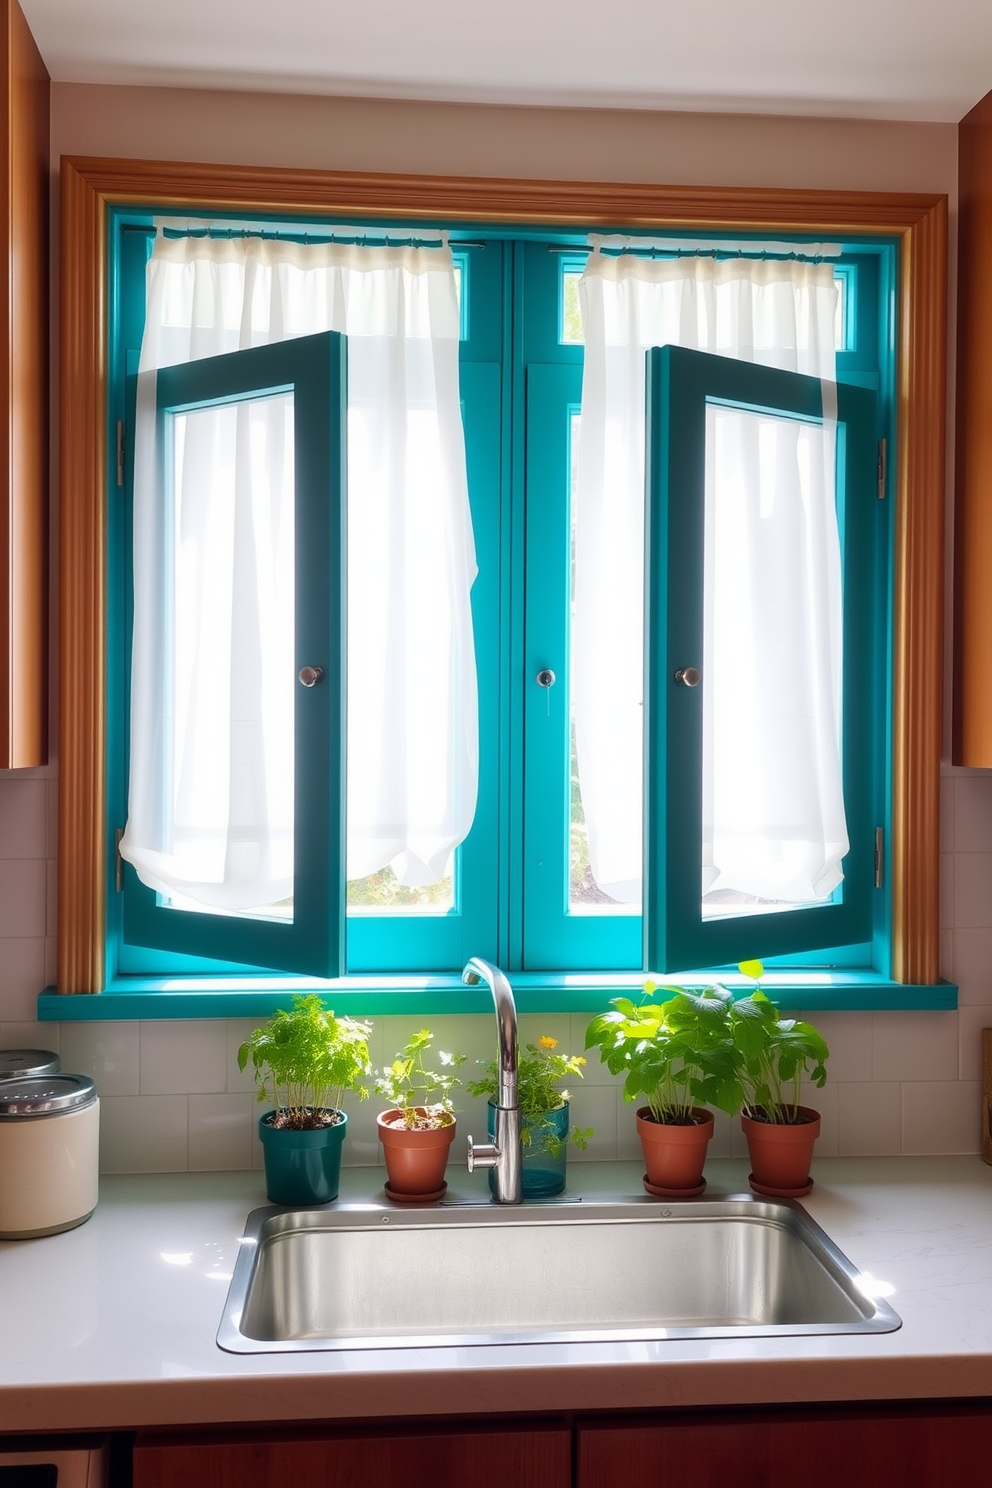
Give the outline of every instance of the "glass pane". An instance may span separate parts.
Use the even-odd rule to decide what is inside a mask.
[[[584,335],[579,298],[579,284],[582,273],[581,267],[572,267],[565,265],[562,272],[561,343],[569,345],[584,345]]]
[[[834,476],[834,428],[712,405],[707,408],[703,682],[703,843],[702,914],[709,918],[788,910],[832,902],[842,881],[841,861],[848,848],[840,759],[841,619],[840,559]]]
[[[294,857],[294,411],[292,394],[281,394],[172,415],[166,421],[167,490],[171,493],[171,654],[169,670],[172,729],[166,741],[165,778],[171,785],[171,814],[166,801],[163,849],[171,854],[191,892],[162,899],[171,907],[217,914],[292,921]]]
[[[835,315],[835,351],[850,351],[855,349],[854,318],[852,314],[852,276],[856,271],[849,265],[834,270],[834,281],[837,292],[837,299]]]
[[[348,472],[349,506],[348,802],[349,824],[346,908],[348,915],[437,915],[455,909],[454,854],[436,846],[451,841],[447,826],[451,805],[451,737],[437,722],[458,712],[453,688],[453,641],[448,591],[442,582],[417,583],[421,592],[414,619],[399,621],[389,593],[383,589],[381,535],[395,520],[391,482],[397,478],[381,455],[382,426],[364,393],[359,347],[349,352]],[[437,417],[432,408],[411,408],[405,415],[406,446],[403,479],[409,510],[417,514],[404,533],[406,573],[437,576],[443,569],[438,560],[450,538],[444,501],[446,478]],[[390,708],[389,753],[366,721],[377,716],[384,690],[404,704]]]
[[[421,887],[412,887],[399,882],[390,866],[362,879],[348,881],[346,893],[347,911],[349,915],[398,913],[407,914],[447,913],[454,908],[454,856],[452,853],[443,876],[434,883]]]
[[[569,819],[569,884],[568,907],[570,913],[588,915],[635,915],[641,912],[640,900],[621,902],[602,889],[596,881],[591,860],[588,831],[582,800],[576,733],[574,691],[570,700]],[[577,457],[581,418],[579,412],[571,412],[569,433],[571,574],[570,595],[570,636],[574,635],[576,502]],[[569,667],[570,681],[574,676],[574,668]]]

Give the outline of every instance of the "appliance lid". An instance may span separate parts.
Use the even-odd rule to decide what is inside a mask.
[[[0,1079],[6,1080],[13,1077],[50,1075],[60,1071],[60,1057],[52,1051],[37,1049],[15,1048],[5,1049],[0,1047]]]
[[[65,1113],[80,1109],[96,1101],[96,1088],[91,1078],[80,1075],[59,1073],[48,1076],[27,1076],[0,1080],[0,1120]]]

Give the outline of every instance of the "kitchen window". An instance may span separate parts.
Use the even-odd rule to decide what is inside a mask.
[[[572,913],[568,867],[545,901],[529,886],[554,852],[566,864],[575,838],[569,780],[572,758],[568,626],[572,488],[583,352],[569,308],[569,279],[587,247],[586,234],[533,229],[493,231],[474,225],[455,233],[467,332],[461,346],[462,395],[476,546],[481,555],[498,554],[489,583],[473,590],[480,682],[480,821],[489,834],[480,855],[493,891],[482,896],[489,925],[473,927],[462,942],[438,958],[429,946],[436,927],[459,917],[446,906],[412,914],[402,904],[380,916],[353,902],[347,925],[374,927],[347,967],[357,990],[386,995],[393,975],[408,1006],[411,986],[419,985],[438,1006],[445,979],[470,954],[487,954],[517,974],[523,988],[546,989],[577,1008],[620,978],[632,983],[642,962],[640,915],[596,897]],[[889,361],[895,284],[890,244],[858,242],[844,259],[838,378],[851,386],[874,387],[884,408],[891,395]],[[873,644],[869,686],[856,706],[859,731],[858,770],[870,845],[858,848],[860,880],[875,848],[875,825],[884,826],[886,765],[864,736],[885,737],[885,646]],[[249,980],[251,964],[232,956],[226,964],[194,962],[177,946],[154,953],[137,944],[121,947],[110,981],[139,993],[172,978],[172,991],[194,991],[206,979]],[[887,937],[884,890],[874,889],[874,869],[867,911],[837,954],[804,934],[782,946],[793,962],[800,947],[822,966],[874,967],[883,981],[889,969],[877,952]],[[871,505],[869,541],[877,539],[858,625],[859,641],[886,633],[889,561],[886,505]],[[557,585],[559,601],[545,642],[539,614]],[[804,412],[782,406],[775,416],[818,423],[823,415],[811,406]],[[110,739],[111,781],[123,779],[122,743]],[[781,924],[799,917],[772,907],[765,952]],[[885,413],[868,438],[873,504],[876,438],[885,428]],[[457,854],[451,887],[457,906],[464,887],[464,868]],[[703,964],[723,964],[737,957],[729,942]],[[112,782],[108,828],[123,821]],[[112,569],[126,550],[126,540],[114,532]],[[423,961],[409,950],[422,924]],[[107,915],[113,942],[118,900],[114,898]],[[742,388],[729,396],[745,406],[755,396]],[[853,427],[848,410],[838,410],[839,429]],[[591,926],[568,945],[571,924]],[[121,214],[121,226],[138,227],[133,211]],[[127,236],[147,253],[147,233]],[[846,888],[828,902],[828,914],[847,894]],[[668,971],[693,969],[683,961],[669,962]],[[848,515],[842,514],[842,538],[851,536]],[[552,849],[540,848],[542,830]],[[550,686],[538,678],[554,671]],[[549,767],[558,777],[547,787]]]

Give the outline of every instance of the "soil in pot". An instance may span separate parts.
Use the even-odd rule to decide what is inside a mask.
[[[430,1201],[441,1197],[446,1187],[444,1176],[450,1149],[456,1130],[456,1122],[441,1126],[407,1127],[400,1109],[392,1109],[379,1114],[377,1121],[378,1136],[383,1148],[387,1172],[386,1191],[389,1197],[405,1201],[416,1199]],[[416,1107],[417,1114],[427,1121],[429,1115],[423,1107]]]
[[[263,1148],[267,1198],[273,1203],[296,1206],[326,1203],[336,1199],[339,1187],[342,1148],[347,1128],[347,1116],[342,1112],[327,1114],[338,1116],[337,1120],[314,1128],[302,1129],[286,1126],[276,1127],[271,1120],[277,1113],[270,1111],[260,1116],[258,1129]]]
[[[813,1185],[810,1170],[814,1145],[820,1131],[820,1114],[811,1108],[800,1106],[788,1108],[795,1120],[777,1123],[761,1119],[758,1114],[741,1116],[742,1128],[747,1139],[751,1168],[749,1184],[755,1192],[777,1197],[802,1197],[810,1192]]]
[[[648,1192],[660,1197],[693,1197],[702,1193],[705,1188],[703,1169],[708,1145],[714,1129],[714,1115],[704,1108],[692,1108],[692,1121],[683,1125],[660,1123],[655,1120],[649,1107],[643,1107],[636,1112],[636,1126],[641,1141],[645,1164],[644,1186]]]

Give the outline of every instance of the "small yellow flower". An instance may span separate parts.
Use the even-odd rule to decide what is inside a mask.
[[[558,1042],[555,1038],[548,1036],[541,1036],[538,1041],[540,1048],[550,1051],[556,1048]]]
[[[575,1056],[574,1062],[578,1065],[584,1065],[588,1062],[583,1056]]]

